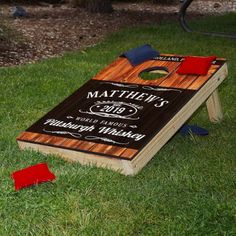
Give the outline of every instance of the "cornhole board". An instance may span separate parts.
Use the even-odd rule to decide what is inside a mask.
[[[112,169],[127,175],[134,175],[141,169],[178,130],[206,100],[210,120],[216,122],[222,117],[217,88],[227,76],[227,65],[225,59],[217,58],[212,64],[207,76],[179,75],[176,71],[184,57],[182,56],[165,54],[136,66],[132,67],[126,58],[119,58],[108,66],[25,131],[16,138],[21,149],[30,148],[48,154],[55,154],[71,161],[77,161],[83,164],[90,164]],[[169,72],[162,77],[154,80],[144,80],[139,77],[141,72],[155,69]]]

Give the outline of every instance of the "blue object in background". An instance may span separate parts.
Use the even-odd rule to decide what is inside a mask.
[[[15,18],[22,17],[26,17],[28,15],[26,11],[23,7],[19,6],[15,6],[14,5],[13,10],[12,16]]]
[[[179,129],[179,133],[183,136],[187,135],[192,134],[203,136],[205,136],[209,134],[208,130],[205,129],[197,126],[195,125],[184,125]]]
[[[125,57],[128,59],[132,66],[136,66],[148,60],[154,59],[156,57],[160,55],[159,52],[152,48],[150,45],[146,44],[141,46],[130,50],[122,54],[121,56]]]

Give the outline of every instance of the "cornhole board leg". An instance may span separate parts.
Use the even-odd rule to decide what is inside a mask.
[[[210,96],[206,102],[207,109],[208,111],[208,115],[211,122],[216,123],[220,121],[223,117],[222,109],[221,107],[220,100],[217,88]]]

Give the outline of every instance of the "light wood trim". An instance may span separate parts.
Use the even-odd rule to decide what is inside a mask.
[[[211,122],[216,123],[223,119],[223,114],[220,102],[219,94],[217,88],[210,96],[206,102],[207,109],[209,118]]]
[[[90,153],[79,152],[75,150],[64,149],[64,148],[48,146],[35,143],[29,143],[22,141],[18,141],[19,148],[22,150],[28,149],[29,150],[33,150],[41,152],[47,155],[54,155],[59,156],[66,160],[66,161],[73,162],[78,162],[83,165],[88,165],[111,169],[122,173],[123,174],[127,174],[123,172],[123,167],[122,163],[120,159],[113,158],[111,157],[109,158],[102,156]]]

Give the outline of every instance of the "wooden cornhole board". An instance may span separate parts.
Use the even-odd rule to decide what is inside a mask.
[[[83,164],[90,164],[112,169],[127,175],[134,175],[140,170],[195,112],[202,103],[206,101],[209,115],[211,121],[218,121],[222,116],[219,100],[216,89],[227,76],[227,65],[225,59],[219,58],[213,62],[207,76],[179,75],[176,71],[184,57],[182,56],[164,54],[153,60],[147,61],[133,68],[126,58],[119,58],[99,73],[29,128],[18,136],[17,141],[21,149],[30,148],[48,154],[56,154],[68,160],[77,161]],[[141,72],[151,68],[163,69],[169,72],[161,78],[154,80],[144,80],[139,77]]]

